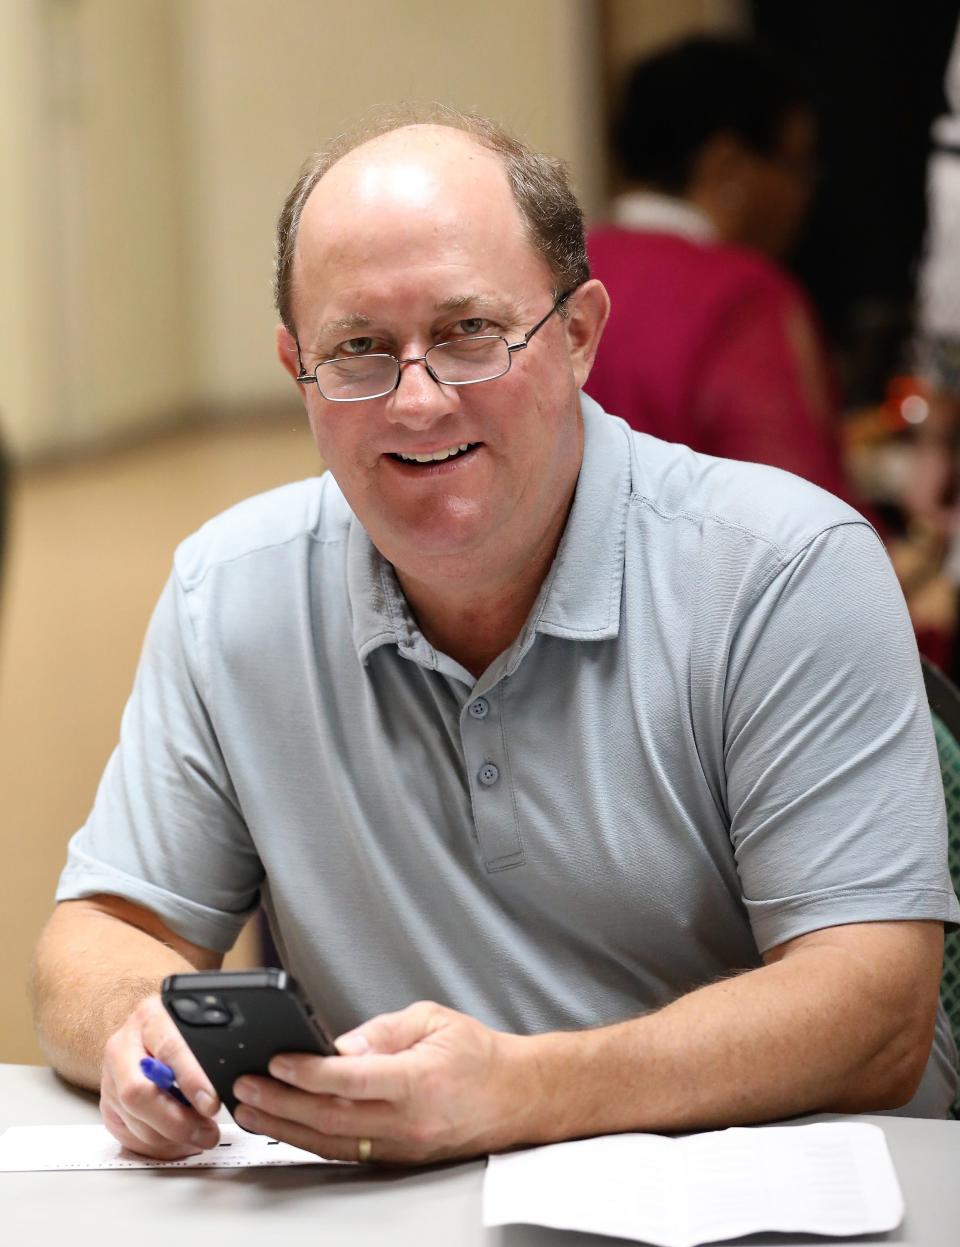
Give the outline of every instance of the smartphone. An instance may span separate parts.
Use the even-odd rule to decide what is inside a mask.
[[[294,980],[281,969],[234,970],[178,974],[165,978],[161,991],[162,1002],[232,1116],[237,1105],[232,1086],[237,1078],[246,1073],[269,1076],[268,1064],[273,1055],[293,1051],[335,1056],[335,1046]]]

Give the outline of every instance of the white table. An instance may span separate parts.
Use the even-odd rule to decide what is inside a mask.
[[[11,1247],[112,1247],[113,1243],[141,1247],[272,1247],[279,1243],[289,1247],[510,1247],[610,1247],[620,1240],[521,1226],[484,1230],[479,1223],[483,1161],[473,1161],[409,1171],[332,1167],[237,1169],[79,1171],[0,1174],[0,1242]],[[827,1240],[791,1235],[752,1236],[750,1246],[876,1241],[916,1247],[957,1247],[960,1242],[960,1123],[865,1116],[884,1128],[906,1201],[907,1215],[900,1230],[879,1238]],[[95,1098],[64,1085],[48,1068],[0,1065],[0,1129],[10,1125],[89,1123],[99,1121]]]

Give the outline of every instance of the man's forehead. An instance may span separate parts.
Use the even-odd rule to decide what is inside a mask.
[[[403,211],[442,213],[470,203],[489,210],[497,206],[506,212],[516,211],[506,172],[499,157],[468,134],[449,127],[429,125],[408,126],[374,138],[352,150],[334,164],[318,182],[305,203],[301,224],[301,231],[322,230],[325,222],[335,219],[343,229],[360,223],[364,209],[376,212]]]

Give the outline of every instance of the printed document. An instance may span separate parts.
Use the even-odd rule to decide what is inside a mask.
[[[604,1234],[669,1247],[684,1247],[756,1233],[773,1231],[837,1236],[887,1232],[900,1224],[905,1207],[882,1129],[869,1123],[816,1123],[807,1125],[736,1128],[675,1138],[648,1134],[624,1134],[556,1144],[490,1158],[483,1186],[483,1225],[521,1223]]]
[[[11,1171],[170,1168],[237,1168],[242,1167],[340,1163],[322,1159],[314,1154],[264,1136],[251,1134],[230,1122],[220,1123],[221,1138],[217,1146],[181,1160],[167,1161],[152,1159],[127,1151],[100,1124],[10,1127],[0,1134],[0,1172]]]

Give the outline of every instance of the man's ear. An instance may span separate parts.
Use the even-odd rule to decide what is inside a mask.
[[[605,288],[599,280],[591,279],[575,291],[568,304],[568,313],[563,322],[565,328],[572,367],[578,388],[582,387],[588,378],[610,309],[610,300]]]
[[[299,361],[296,340],[282,322],[276,326],[276,348],[278,357],[283,368],[296,380],[300,373]]]

